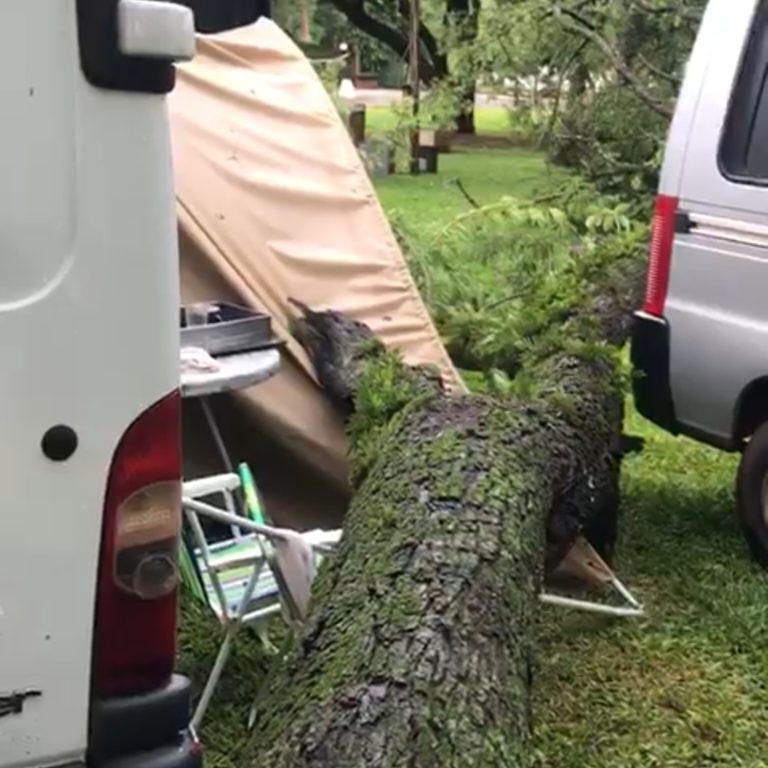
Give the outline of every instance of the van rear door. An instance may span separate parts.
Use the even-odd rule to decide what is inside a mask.
[[[1,0],[0,5],[0,95],[3,105],[0,148],[0,347],[3,368],[0,378],[0,765],[39,766],[84,761],[87,747],[96,589],[106,485],[112,458],[123,434],[142,412],[178,388],[178,292],[176,231],[169,142],[162,88],[150,93],[152,65],[139,67],[146,79],[124,84],[130,94],[109,86],[110,66],[118,77],[132,76],[117,54],[117,25],[102,23],[96,37],[84,27],[105,10],[117,13],[117,0]],[[83,73],[91,66],[91,83]]]

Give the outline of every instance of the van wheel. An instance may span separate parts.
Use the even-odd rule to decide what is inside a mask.
[[[744,450],[738,471],[736,489],[737,509],[740,523],[753,557],[763,568],[768,569],[768,423],[764,423],[754,434]]]

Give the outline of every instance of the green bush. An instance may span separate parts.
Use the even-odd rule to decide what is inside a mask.
[[[540,143],[551,118],[551,110],[543,107],[525,105],[512,108],[507,111],[509,126],[509,137],[516,143],[523,145],[534,146]]]

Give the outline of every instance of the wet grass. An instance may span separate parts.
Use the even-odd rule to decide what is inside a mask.
[[[548,165],[542,154],[530,150],[513,148],[505,150],[485,149],[461,149],[439,156],[438,174],[425,174],[415,177],[403,173],[376,179],[375,184],[382,205],[387,212],[403,220],[414,233],[427,236],[436,232],[456,216],[471,209],[473,205],[457,185],[458,180],[474,202],[481,206],[498,201],[503,196],[526,199],[548,194],[563,185],[567,177],[562,170]]]
[[[711,766],[759,768],[768,765],[768,660],[763,647],[768,636],[765,575],[751,564],[733,513],[732,489],[736,465],[735,458],[660,432],[632,414],[629,431],[647,437],[645,453],[627,460],[624,467],[622,536],[618,566],[621,575],[646,605],[647,616],[640,620],[609,620],[546,609],[542,614],[536,706],[536,765],[540,768],[697,768]]]
[[[510,129],[509,111],[502,107],[480,107],[475,110],[476,131],[481,134],[494,136],[508,134]],[[366,110],[366,125],[368,133],[373,136],[380,135],[392,130],[396,127],[397,117],[393,109],[387,106],[368,106]]]

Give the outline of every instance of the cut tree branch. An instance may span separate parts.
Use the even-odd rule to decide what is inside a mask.
[[[667,119],[671,119],[673,112],[672,105],[658,99],[650,93],[637,75],[628,67],[615,47],[599,33],[593,25],[571,9],[556,5],[554,15],[566,28],[587,38],[601,50],[619,75],[633,91],[650,109]]]
[[[682,82],[682,78],[677,75],[666,72],[657,67],[649,61],[642,54],[638,54],[637,59],[640,64],[652,74],[675,86],[679,86]]]
[[[552,135],[558,119],[564,84],[575,62],[588,45],[590,41],[584,38],[571,53],[559,72],[556,94],[550,117],[548,121],[546,130],[542,134],[539,143],[541,145],[550,139]]]

